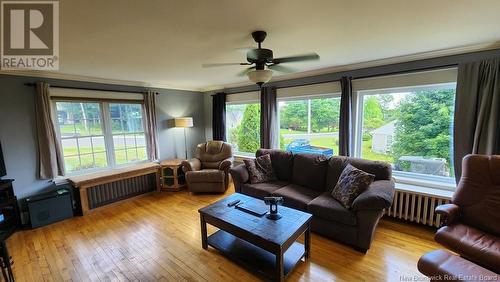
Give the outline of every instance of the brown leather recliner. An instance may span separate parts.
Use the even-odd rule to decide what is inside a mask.
[[[436,208],[436,212],[444,217],[444,226],[439,229],[434,237],[436,241],[462,257],[460,258],[441,250],[438,255],[436,251],[425,255],[421,258],[418,265],[421,272],[427,275],[441,275],[458,270],[461,275],[469,273],[489,273],[493,272],[500,273],[500,156],[468,155],[463,160],[463,169],[462,176],[450,204],[441,205]],[[457,268],[457,264],[462,265]]]
[[[203,192],[208,193],[222,193],[226,191],[228,187],[229,177],[229,169],[232,164],[233,151],[231,145],[222,141],[208,141],[208,142],[197,145],[194,158],[182,162],[183,170],[185,173],[189,191],[195,193]]]

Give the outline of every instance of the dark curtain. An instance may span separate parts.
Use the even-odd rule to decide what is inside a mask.
[[[339,155],[346,156],[350,156],[350,144],[352,128],[351,129],[352,113],[352,77],[342,77],[340,81],[341,83],[341,100],[340,107],[339,130]]]
[[[458,68],[457,86],[455,107],[454,128],[454,164],[456,180],[458,182],[460,178],[462,169],[461,165],[463,157],[468,154],[484,154],[489,155],[500,154],[500,59],[493,59],[476,62],[460,64]]]
[[[226,93],[218,93],[213,96],[213,111],[212,118],[213,140],[227,141],[226,140]]]
[[[260,138],[261,148],[270,149],[279,147],[278,141],[279,136],[277,120],[277,110],[276,87],[262,87],[260,96],[261,104],[260,131]]]

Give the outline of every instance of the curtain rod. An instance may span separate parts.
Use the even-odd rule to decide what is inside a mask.
[[[272,82],[269,87],[275,87],[278,89],[283,89],[287,88],[305,86],[340,81],[341,77],[346,76],[350,76],[352,80],[364,79],[369,78],[403,74],[425,71],[444,69],[458,66],[458,63],[454,63],[450,64],[446,64],[438,66],[426,67],[410,69],[398,71],[391,71],[371,74],[359,75],[351,74],[359,70],[341,72],[337,73],[319,75],[317,76],[322,76],[331,75],[332,79],[326,79],[319,81],[312,82],[294,83],[293,82],[289,85],[279,85],[286,82],[287,80]],[[227,93],[225,94],[228,95],[236,94],[255,91],[260,91],[260,89],[249,88],[253,86],[247,86],[248,88]],[[293,80],[307,79],[308,77],[298,78]],[[262,87],[266,87],[265,85]]]
[[[77,89],[82,90],[101,91],[117,92],[126,93],[138,93],[143,94],[148,91],[146,90],[142,91],[134,90],[129,91],[125,90],[121,90],[103,89],[96,88],[84,87],[66,86],[50,85],[51,88],[58,88]],[[36,84],[36,83],[26,83],[23,85],[28,86],[32,87],[37,85]]]

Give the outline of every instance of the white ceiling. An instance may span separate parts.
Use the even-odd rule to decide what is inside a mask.
[[[134,81],[183,89],[201,90],[247,82],[247,78],[234,75],[244,67],[236,66],[206,69],[201,68],[201,63],[222,62],[244,62],[245,53],[234,49],[255,45],[250,35],[253,30],[262,29],[269,33],[263,47],[274,49],[275,57],[286,56],[317,51],[322,60],[287,65],[301,71],[306,71],[457,47],[485,43],[499,44],[500,40],[500,0],[471,0],[359,0],[355,1],[255,0],[250,1],[224,0],[60,0],[60,73],[118,80]]]

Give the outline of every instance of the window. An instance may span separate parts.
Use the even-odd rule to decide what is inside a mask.
[[[357,117],[359,121],[357,155],[365,159],[386,161],[392,164],[396,176],[443,182],[449,182],[453,181],[452,144],[452,126],[455,96],[455,82],[437,85],[417,87],[362,91],[358,92],[358,98],[361,117]]]
[[[138,104],[117,104],[111,103],[109,106],[112,125],[112,131],[115,160],[116,164],[123,164],[135,161],[144,160],[147,158],[144,130],[142,120],[142,105]]]
[[[93,170],[140,161],[147,159],[144,130],[142,116],[142,104],[120,103],[72,101],[56,101],[55,106],[57,113],[57,127],[63,154],[66,172],[71,173]]]
[[[233,147],[233,149],[237,154],[245,156],[253,156],[260,147],[260,103],[228,103],[226,106],[226,126],[227,140]]]
[[[338,150],[340,106],[340,97],[318,97],[314,98],[289,100],[279,100],[280,149],[297,153],[303,152],[308,153],[319,153],[327,156],[338,155]]]
[[[87,103],[57,102],[57,113],[60,136],[60,141],[62,146],[65,166],[67,172],[86,169],[104,167],[108,167],[101,114],[101,105],[98,103]]]

